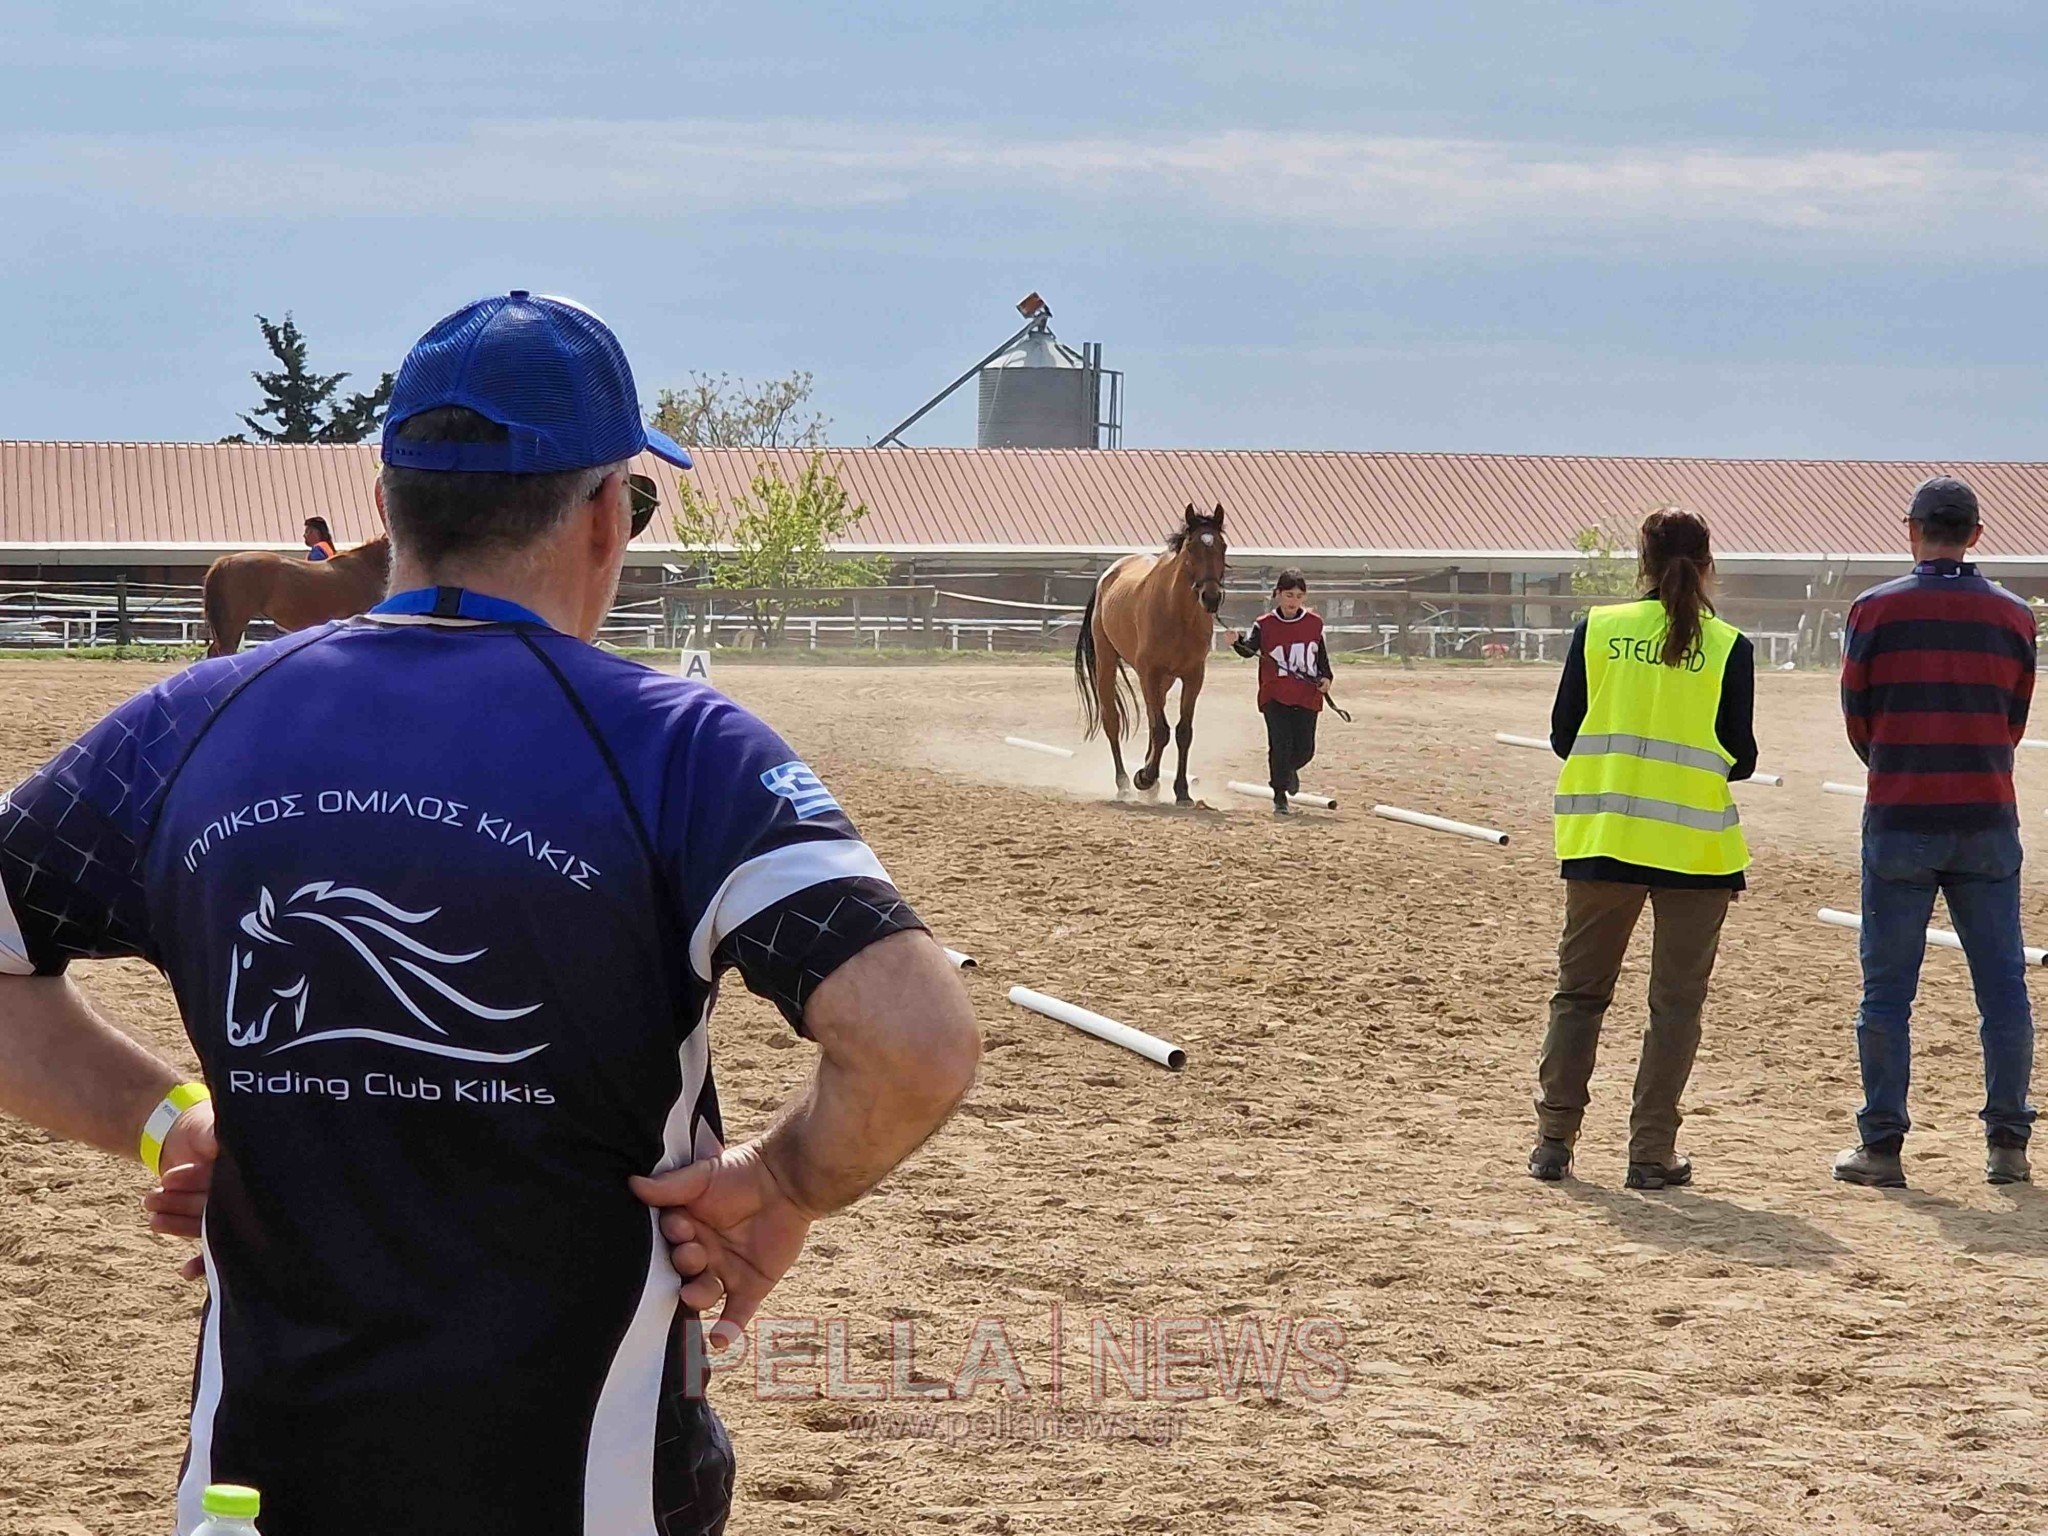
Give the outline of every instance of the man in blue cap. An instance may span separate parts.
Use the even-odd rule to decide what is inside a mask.
[[[1916,563],[1911,574],[1867,591],[1852,607],[1845,631],[1842,700],[1849,740],[1869,768],[1862,851],[1862,1000],[1855,1027],[1865,1104],[1857,1114],[1858,1143],[1834,1159],[1835,1179],[1873,1187],[1903,1188],[1911,1014],[1936,895],[1944,898],[1968,962],[1979,1011],[1985,1087],[1986,1178],[1995,1185],[2029,1180],[2027,1147],[2036,1110],[2029,1101],[2034,1035],[2021,924],[2019,878],[2023,858],[2013,777],[2014,750],[2025,733],[2036,673],[2036,624],[2028,604],[1985,578],[1967,557],[1982,533],[1978,498],[1961,479],[1936,475],[1917,487],[1904,523]]]
[[[199,1238],[208,1290],[176,1529],[192,1531],[209,1481],[259,1487],[267,1536],[340,1536],[368,1530],[520,1532],[540,1536],[708,1536],[723,1529],[733,1480],[730,1444],[705,1398],[700,1310],[741,1329],[801,1250],[809,1224],[868,1190],[944,1121],[972,1081],[980,1040],[958,978],[823,783],[770,729],[719,694],[589,645],[615,594],[627,542],[653,511],[629,464],[643,449],[685,467],[685,452],[643,424],[624,352],[603,322],[575,304],[514,291],[450,315],[414,346],[393,387],[378,497],[394,546],[393,594],[369,615],[196,666],[126,703],[0,803],[0,1109],[150,1166],[152,1225]],[[776,1005],[821,1052],[813,1082],[756,1139],[728,1149],[711,1072],[707,1017],[727,968]],[[206,1081],[189,1083],[96,1015],[63,974],[72,959],[141,955],[168,975]]]

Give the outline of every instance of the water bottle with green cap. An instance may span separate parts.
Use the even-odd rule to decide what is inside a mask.
[[[260,1495],[256,1489],[235,1484],[209,1484],[202,1494],[202,1508],[206,1518],[192,1536],[259,1536],[255,1520],[260,1508]]]

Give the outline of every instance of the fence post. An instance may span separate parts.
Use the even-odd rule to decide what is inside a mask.
[[[132,643],[132,633],[130,620],[128,578],[127,572],[124,567],[117,576],[116,589],[116,649],[124,649]]]
[[[1410,654],[1410,621],[1412,601],[1412,593],[1404,592],[1399,595],[1397,611],[1397,647],[1402,666],[1406,669],[1412,665]]]

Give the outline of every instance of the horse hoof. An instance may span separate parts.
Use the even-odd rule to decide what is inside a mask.
[[[1195,804],[1193,797],[1184,789],[1177,789],[1175,797],[1177,806],[1190,807]]]
[[[1152,790],[1158,782],[1158,774],[1141,769],[1134,777],[1134,783],[1139,790]]]

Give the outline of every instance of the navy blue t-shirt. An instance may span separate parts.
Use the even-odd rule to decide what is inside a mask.
[[[919,923],[826,788],[770,728],[717,692],[591,648],[493,600],[469,598],[467,610],[513,623],[393,613],[322,629],[191,668],[127,702],[0,802],[0,970],[59,973],[72,958],[140,955],[166,972],[216,1101],[221,1148],[204,1228],[209,1287],[177,1529],[193,1528],[206,1482],[248,1482],[263,1491],[265,1536],[337,1536],[369,1529],[685,1536],[722,1529],[732,1482],[731,1447],[684,1367],[687,1314],[653,1218],[625,1180],[709,1154],[722,1139],[705,1025],[726,967],[797,1023],[815,985],[866,944]]]

